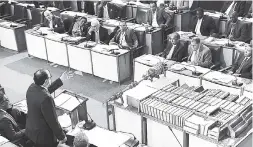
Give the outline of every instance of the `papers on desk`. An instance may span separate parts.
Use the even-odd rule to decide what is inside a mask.
[[[52,33],[48,35],[47,34],[47,38],[58,41],[62,41],[62,38],[70,36],[67,34],[62,34],[56,33]]]
[[[60,14],[66,14],[73,17],[76,16],[83,16],[84,17],[88,14],[79,12],[69,11],[65,11]]]
[[[203,77],[210,80],[212,80],[228,84],[229,83],[233,81],[234,79],[235,81],[235,77],[231,75],[225,74],[221,72],[215,71],[211,71],[213,72],[210,72]]]
[[[120,21],[112,19],[109,19],[107,20],[102,24],[115,27],[120,25]]]
[[[75,108],[76,108],[84,101],[81,99],[79,97],[77,101],[77,98],[71,95],[64,93],[62,93],[59,95],[54,99],[56,107],[57,107],[64,110],[71,111],[75,110]]]
[[[228,39],[224,38],[220,39],[215,39],[212,41],[212,45],[213,44],[221,46],[225,46],[228,42]],[[231,44],[231,41],[230,42]]]
[[[220,18],[223,14],[219,12],[212,13],[210,12],[204,12],[204,15],[206,15],[217,18]]]
[[[0,26],[11,27],[11,26],[16,27],[20,25],[17,23],[5,21],[1,22],[0,21]]]
[[[160,62],[163,62],[165,59],[161,57],[149,54],[147,55],[143,55],[135,59],[135,61],[145,64],[150,65],[148,66],[153,66]]]
[[[190,64],[190,63],[183,62],[181,63],[175,64],[171,66],[171,69],[178,71],[181,71],[185,69],[189,70],[193,72],[206,73],[209,71],[210,71],[210,69],[201,67],[199,66],[195,66]]]
[[[123,54],[127,52],[128,52],[128,50],[120,49],[119,48],[117,45],[108,45],[100,44],[96,44],[96,46],[92,48],[92,50],[103,53],[111,55],[112,54],[111,51],[113,50],[117,50],[115,51],[120,53],[118,54]]]
[[[75,127],[75,129],[67,133],[67,135],[75,136],[76,135],[80,132],[82,131],[86,134],[88,139],[89,139],[89,143],[99,147],[118,147],[125,143],[125,142],[131,138],[130,136],[122,133],[118,133],[101,128],[97,126],[91,130],[85,130],[78,128],[80,127]],[[78,124],[77,126],[79,126]]]
[[[9,142],[9,140],[2,136],[0,136],[0,146],[8,142]]]
[[[243,21],[251,23],[253,22],[253,18],[247,18],[243,17],[239,17],[237,18],[241,21]]]
[[[17,107],[22,111],[26,113],[27,113],[28,109],[27,111],[27,104],[26,100],[23,100],[19,102],[14,104],[15,107]]]
[[[63,115],[59,116],[58,117],[58,121],[60,124],[62,128],[67,128],[71,126],[71,119],[69,115],[65,113]]]

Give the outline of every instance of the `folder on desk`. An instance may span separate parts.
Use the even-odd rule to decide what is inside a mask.
[[[59,95],[54,99],[56,107],[57,107],[64,110],[71,111],[72,111],[78,107],[83,101],[82,99],[78,98],[78,101],[77,98],[71,95],[64,93],[62,93]]]

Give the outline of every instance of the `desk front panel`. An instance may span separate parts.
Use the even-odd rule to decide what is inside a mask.
[[[166,77],[168,77],[170,79],[179,79],[180,86],[181,85],[185,84],[193,86],[198,86],[202,85],[200,83],[200,78],[188,76],[181,74],[170,71],[166,71]]]
[[[67,45],[68,49],[69,61],[70,67],[76,70],[91,74],[93,74],[92,69],[92,68],[91,51],[87,49],[82,48],[70,45]]]
[[[33,35],[29,33],[25,33],[26,37],[26,38],[28,53],[33,56],[41,59],[47,60],[47,53],[45,44],[45,40],[43,36],[41,36]]]
[[[7,28],[1,27],[0,28],[0,33],[2,37],[1,38],[1,46],[6,48],[9,49],[13,50],[18,51],[18,47],[16,41],[15,33],[14,31],[16,30]]]
[[[115,113],[115,117],[116,131],[121,131],[131,133],[141,142],[142,138],[142,132],[141,125],[142,121],[141,116],[129,111],[118,107],[114,107]]]
[[[92,57],[93,69],[94,75],[99,77],[107,79],[113,81],[118,82],[119,80],[118,65],[118,61],[117,57],[104,54],[92,51],[91,52]]]
[[[140,81],[141,80],[143,75],[147,73],[146,72],[150,69],[148,68],[151,68],[151,66],[145,65],[139,62],[134,62],[134,81]]]
[[[69,66],[68,63],[68,58],[66,44],[62,42],[55,41],[50,39],[46,39],[46,44],[48,56],[48,61],[61,65],[68,67]]]
[[[172,129],[173,133],[171,131],[168,126],[165,125],[154,121],[149,119],[147,119],[147,145],[151,147],[169,147],[167,146],[176,147],[181,147],[179,144],[183,145],[183,132],[175,129]],[[173,132],[177,138],[174,137]],[[176,141],[179,140],[180,144]]]

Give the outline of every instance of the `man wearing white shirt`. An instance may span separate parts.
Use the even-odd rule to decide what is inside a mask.
[[[212,62],[212,55],[210,49],[204,45],[200,42],[200,38],[196,37],[191,40],[191,43],[188,48],[188,62],[189,62],[194,65],[203,67],[208,68],[211,66]]]
[[[214,36],[217,31],[215,22],[213,18],[209,16],[205,15],[204,14],[204,10],[202,8],[198,8],[196,11],[196,16],[192,18],[192,20],[190,22],[189,27],[190,31],[195,33],[199,35],[206,36]]]
[[[163,57],[169,60],[178,61],[176,62],[181,62],[183,57],[184,57],[184,53],[186,52],[185,44],[184,43],[180,41],[180,35],[178,33],[174,33],[168,36],[169,40],[169,41],[166,48],[163,53]]]

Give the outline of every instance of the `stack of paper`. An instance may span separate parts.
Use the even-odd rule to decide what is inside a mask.
[[[62,93],[54,99],[56,107],[60,108],[61,109],[66,110],[71,112],[75,110],[80,104],[81,102],[82,104],[83,100],[79,98],[77,98],[71,95],[64,93]]]
[[[135,58],[135,61],[145,64],[150,65],[148,66],[153,66],[160,62],[163,62],[164,60],[162,57],[156,56],[149,54],[147,55],[143,55],[139,57]]]
[[[0,145],[2,145],[6,143],[7,142],[9,142],[9,140],[2,136],[0,136]]]
[[[66,128],[71,126],[71,120],[69,115],[65,113],[63,115],[59,116],[58,115],[58,120],[61,126],[61,127]]]
[[[127,99],[127,103],[128,105],[133,107],[135,108],[139,108],[140,102],[142,100],[146,98],[152,94],[153,93],[157,91],[156,89],[149,87],[143,84],[139,84],[141,85],[138,85],[134,88],[127,91],[125,93]]]

